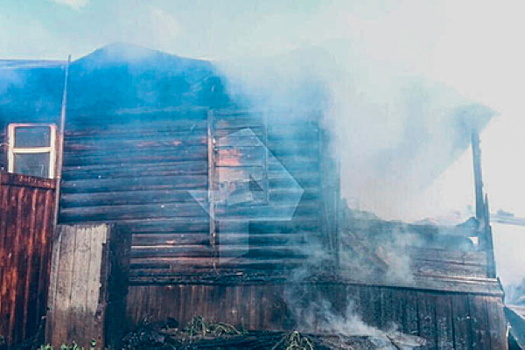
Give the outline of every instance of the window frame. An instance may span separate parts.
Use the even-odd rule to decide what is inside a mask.
[[[7,135],[8,137],[8,172],[14,173],[15,167],[15,154],[49,154],[49,170],[46,177],[52,179],[56,176],[57,134],[57,128],[55,124],[43,123],[12,123],[8,125]],[[16,143],[16,128],[20,127],[48,127],[50,130],[50,137],[49,146],[29,147],[15,147]]]

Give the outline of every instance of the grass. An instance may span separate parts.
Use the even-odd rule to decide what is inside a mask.
[[[297,331],[292,331],[283,337],[281,341],[276,344],[272,349],[273,350],[281,349],[288,350],[314,350],[314,346],[310,339],[304,336]]]
[[[96,350],[96,341],[92,340],[89,348],[80,347],[74,342],[70,345],[63,344],[57,349],[55,350]],[[41,345],[39,349],[37,350],[54,350],[56,349],[52,346],[48,344],[44,345]]]

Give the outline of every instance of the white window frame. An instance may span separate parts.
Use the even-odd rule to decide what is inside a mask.
[[[15,154],[44,154],[49,153],[50,157],[49,162],[49,172],[47,175],[48,178],[54,178],[56,173],[55,165],[56,159],[56,124],[51,124],[13,123],[8,125],[8,172],[13,173],[15,168]],[[19,127],[49,127],[50,131],[50,145],[41,147],[15,147],[16,143],[15,142],[15,129]]]

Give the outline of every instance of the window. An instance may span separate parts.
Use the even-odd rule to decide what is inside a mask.
[[[8,172],[48,178],[54,178],[55,174],[56,144],[56,125],[34,124],[10,124],[8,127],[9,149],[8,154]]]

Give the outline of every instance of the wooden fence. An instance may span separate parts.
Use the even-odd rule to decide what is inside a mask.
[[[118,348],[125,313],[125,300],[127,292],[127,271],[129,264],[130,235],[115,226],[104,224],[97,225],[57,225],[57,238],[53,248],[53,257],[46,329],[47,342],[58,348],[63,343],[69,344],[73,342],[87,348],[93,339],[99,347],[104,345]]]
[[[29,338],[37,336],[42,329],[42,319],[45,314],[49,281],[49,273],[53,232],[56,182],[53,180],[0,172],[0,334],[4,339],[8,346],[19,343]]]

